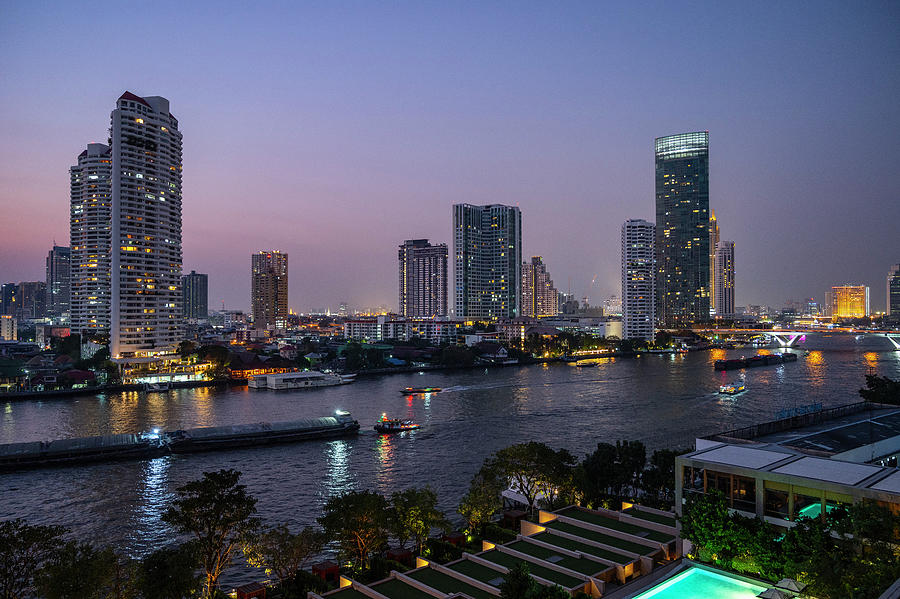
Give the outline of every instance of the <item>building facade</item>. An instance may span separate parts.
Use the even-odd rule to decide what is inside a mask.
[[[710,309],[710,316],[717,314],[716,278],[715,274],[716,254],[717,246],[720,240],[720,233],[714,209],[710,209],[709,235],[710,263],[710,283],[709,287]]]
[[[716,299],[715,303],[716,309],[716,315],[724,317],[734,316],[735,310],[735,280],[734,241],[721,241],[717,243],[715,254],[716,258],[714,272]]]
[[[656,229],[655,224],[639,219],[625,221],[622,227],[621,239],[622,315],[623,339],[640,339],[652,341],[655,333],[656,317],[656,290],[655,247]]]
[[[427,318],[447,315],[448,303],[448,248],[446,244],[431,245],[426,238],[425,239],[407,240],[398,248],[399,274],[399,312],[402,316]]]
[[[289,309],[288,304],[288,254],[276,251],[261,251],[251,256],[251,299],[253,326],[257,329],[285,329]]]
[[[533,256],[530,263],[522,263],[521,315],[535,318],[556,316],[559,312],[558,290],[554,286],[553,282],[540,256]]]
[[[41,319],[46,317],[47,285],[44,281],[28,281],[19,283],[15,297],[16,301],[16,308],[14,314],[20,321]]]
[[[692,132],[655,139],[657,318],[662,326],[669,328],[686,326],[692,323],[708,320],[710,311],[709,287],[710,283],[709,188],[709,165],[708,132]]]
[[[110,324],[110,311],[111,197],[111,171],[112,165],[110,147],[104,144],[92,143],[77,157],[77,164],[70,168],[70,325],[73,334],[80,334],[85,341],[96,335],[108,336]]]
[[[892,266],[887,278],[886,294],[886,314],[889,316],[900,317],[900,264]]]
[[[860,318],[869,316],[869,287],[861,285],[845,285],[832,287],[830,298],[831,298],[831,314],[832,318]]]
[[[171,352],[180,340],[182,316],[180,287],[182,270],[182,138],[176,117],[170,113],[169,100],[158,96],[140,97],[126,91],[119,99],[111,115],[111,219],[110,352],[113,357],[146,357]]]
[[[183,316],[185,319],[194,321],[208,319],[208,275],[199,273],[192,270],[190,273],[182,276],[182,302]]]
[[[71,262],[71,247],[58,246],[54,245],[48,254],[46,261],[46,281],[47,291],[46,308],[48,317],[61,318],[69,315],[71,293],[70,284]]]
[[[500,318],[514,318],[521,312],[522,218],[519,208],[496,204],[481,206],[458,204],[453,206],[454,246],[454,292],[455,314],[458,318],[478,320],[496,320]]]
[[[407,318],[397,315],[381,315],[373,317],[349,319],[343,322],[343,335],[345,339],[369,342],[379,341],[387,339],[405,341],[418,338],[437,345],[457,342],[464,323],[462,321],[443,318]]]

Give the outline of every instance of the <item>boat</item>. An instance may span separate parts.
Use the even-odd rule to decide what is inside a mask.
[[[719,393],[733,395],[740,393],[746,390],[745,382],[741,381],[736,381],[729,384],[721,385],[719,388]]]
[[[384,413],[381,419],[374,425],[374,429],[378,432],[384,434],[414,430],[419,428],[422,426],[410,420],[390,419]]]
[[[430,387],[418,388],[408,387],[400,391],[400,392],[404,394],[422,394],[437,393],[443,390],[439,387]]]
[[[252,389],[293,390],[339,385],[353,382],[355,375],[341,375],[316,371],[306,371],[302,372],[295,372],[275,374],[266,374],[253,376],[248,379],[248,387]]]
[[[149,383],[145,384],[144,389],[147,392],[164,392],[169,390],[169,384],[165,382],[160,382],[158,383]]]

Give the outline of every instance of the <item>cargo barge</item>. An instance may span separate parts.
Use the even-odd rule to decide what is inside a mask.
[[[760,366],[778,364],[789,362],[797,361],[797,355],[792,353],[773,353],[771,354],[760,354],[747,358],[743,357],[724,360],[716,360],[714,364],[714,368],[719,371],[726,370],[750,368]]]
[[[167,432],[156,429],[146,433],[108,435],[93,437],[8,444],[0,445],[0,471],[4,471],[125,459],[145,459],[167,455],[221,450],[346,436],[358,433],[360,425],[348,412],[338,411],[334,416],[286,422],[196,428]]]

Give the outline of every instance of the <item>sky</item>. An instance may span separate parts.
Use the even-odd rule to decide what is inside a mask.
[[[115,101],[123,92],[167,96],[184,136],[183,269],[209,273],[210,308],[248,309],[251,253],[265,248],[289,252],[290,305],[294,310],[397,305],[397,247],[404,239],[421,238],[451,244],[453,203],[519,205],[523,216],[523,256],[542,255],[558,288],[598,302],[620,290],[620,227],[627,218],[655,219],[653,138],[697,129],[710,131],[710,206],[717,214],[722,239],[736,241],[736,304],[783,305],[787,299],[818,298],[834,284],[870,284],[873,310],[885,309],[885,275],[900,259],[900,67],[900,2],[460,2],[94,2],[78,4],[2,1],[0,17],[0,281],[43,280],[45,255],[53,242],[68,244],[68,169],[88,142],[105,142]]]

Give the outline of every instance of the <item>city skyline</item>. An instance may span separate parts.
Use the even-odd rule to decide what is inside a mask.
[[[184,266],[210,274],[210,306],[248,309],[249,287],[239,265],[258,247],[280,247],[295,256],[291,307],[301,311],[348,301],[357,306],[393,305],[397,294],[392,256],[398,239],[424,238],[451,243],[444,213],[454,203],[518,205],[534,225],[523,233],[523,255],[540,254],[551,265],[559,288],[598,302],[619,289],[618,225],[628,218],[653,219],[652,139],[681,131],[712,131],[710,199],[726,233],[741,249],[741,278],[736,303],[781,305],[788,298],[821,297],[837,281],[853,280],[879,288],[898,251],[890,225],[899,217],[890,175],[896,153],[888,132],[896,129],[898,76],[879,56],[896,54],[899,42],[890,33],[898,8],[886,4],[859,10],[831,3],[814,15],[793,7],[726,7],[627,9],[608,14],[584,4],[562,14],[543,6],[514,15],[500,9],[434,9],[431,13],[372,8],[355,15],[336,9],[316,14],[280,8],[268,16],[212,19],[210,36],[236,30],[247,18],[249,42],[263,41],[249,58],[214,43],[193,55],[180,43],[161,49],[160,65],[129,73],[125,57],[110,56],[110,67],[91,74],[68,72],[62,51],[75,43],[108,45],[126,34],[108,26],[114,40],[83,40],[78,22],[115,23],[117,17],[93,8],[73,17],[72,28],[54,29],[51,8],[15,6],[0,26],[8,42],[3,71],[23,84],[0,95],[0,112],[10,124],[7,153],[0,167],[0,194],[13,215],[1,223],[0,282],[42,280],[43,258],[54,237],[65,245],[67,166],[88,140],[105,143],[105,108],[123,91],[164,94],[191,131],[185,149]],[[676,41],[677,47],[703,56],[695,82],[674,82],[664,95],[653,97],[659,44],[635,33],[660,27],[668,18],[673,29],[703,22],[710,35]],[[327,41],[314,61],[295,67],[292,57]],[[864,232],[858,244],[827,245],[854,228]],[[248,210],[258,184],[270,210]],[[66,104],[66,119],[43,119],[59,103]],[[256,68],[286,46],[290,50],[270,68]],[[201,16],[188,10],[180,27],[195,28]],[[632,58],[633,74],[614,66],[624,55]],[[401,216],[388,218],[371,207],[386,204]],[[872,297],[872,310],[884,310],[884,293]],[[768,260],[776,247],[783,248],[777,268]],[[342,24],[339,40],[320,33]],[[304,23],[295,37],[283,23]],[[165,64],[183,64],[176,77]]]

